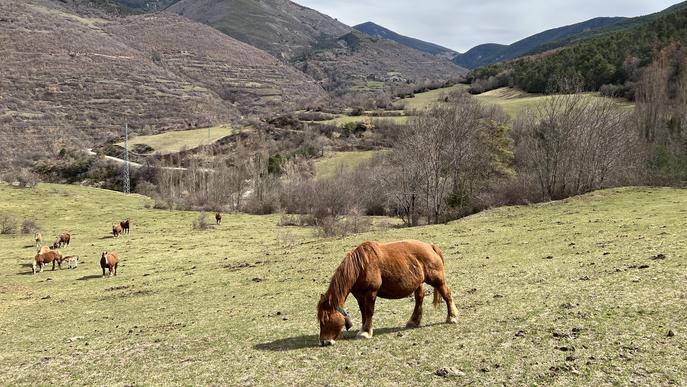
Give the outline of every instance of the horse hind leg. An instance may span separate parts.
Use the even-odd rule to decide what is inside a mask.
[[[423,308],[424,294],[424,290],[422,284],[414,291],[415,307],[410,319],[406,324],[406,328],[416,328],[420,326],[422,318]]]
[[[457,323],[457,316],[458,312],[456,308],[452,298],[452,294],[450,289],[445,282],[439,286],[435,286],[435,292],[434,301],[435,305],[439,302],[438,297],[440,295],[446,303],[448,312],[446,322],[453,324]]]

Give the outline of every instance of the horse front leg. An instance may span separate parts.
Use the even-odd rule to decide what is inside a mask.
[[[414,292],[415,303],[415,307],[412,315],[410,319],[406,324],[406,328],[416,328],[420,326],[422,318],[423,308],[423,303],[425,295],[422,283]]]
[[[365,299],[363,294],[353,294],[358,304],[361,315],[362,322],[361,323],[361,327],[358,333],[358,336],[363,330],[363,326],[364,328],[366,320],[365,313]]]
[[[368,339],[373,337],[373,331],[372,324],[375,305],[377,293],[373,292],[363,296],[364,300],[362,309],[363,317],[363,325],[360,332],[358,333],[357,337],[363,339]]]

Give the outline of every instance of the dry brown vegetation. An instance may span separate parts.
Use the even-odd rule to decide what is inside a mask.
[[[3,153],[3,159],[18,160],[19,149],[28,163],[69,146],[85,148],[120,135],[124,122],[139,134],[233,122],[247,113],[316,103],[324,97],[324,91],[304,75],[257,49],[239,42],[204,25],[170,15],[138,16],[122,19],[99,15],[78,15],[58,2],[43,0],[21,1],[9,0],[0,3],[0,36],[5,43],[0,47],[1,62],[0,133],[2,144],[9,151]]]

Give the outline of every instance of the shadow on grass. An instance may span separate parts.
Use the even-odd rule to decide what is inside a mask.
[[[110,239],[117,239],[112,235],[106,235],[99,238],[99,239],[103,240]]]
[[[271,342],[258,344],[253,347],[256,349],[262,351],[272,351],[274,352],[295,350],[308,348],[319,347],[319,337],[316,335],[303,335],[299,336],[276,340]],[[431,324],[423,325],[417,328],[393,327],[374,329],[374,336],[380,336],[405,331],[416,330],[438,325],[444,325],[441,323],[435,323]],[[343,337],[339,339],[341,341],[356,340],[357,330],[354,330],[344,333]]]
[[[100,274],[96,274],[98,275],[89,275],[78,278],[77,280],[84,281],[89,280],[98,279],[102,278],[102,275]]]

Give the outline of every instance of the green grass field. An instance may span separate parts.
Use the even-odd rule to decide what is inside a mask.
[[[543,95],[532,94],[509,88],[501,88],[473,96],[479,101],[486,104],[496,105],[502,108],[509,116],[514,118],[521,112],[527,108],[534,108],[538,105],[543,103],[548,97]],[[460,84],[448,88],[438,89],[423,93],[416,94],[415,98],[409,98],[404,100],[404,105],[407,110],[422,110],[441,103],[440,98],[447,95],[453,91],[467,89],[467,86]],[[626,100],[613,98],[612,100],[620,107],[630,109],[634,108],[634,104]],[[599,99],[607,99],[607,97],[602,97],[597,93],[585,93],[581,94],[586,98]]]
[[[210,144],[222,138],[230,135],[234,133],[234,129],[227,127],[215,127],[211,128],[207,128],[166,132],[161,134],[148,136],[140,136],[134,137],[129,140],[129,147],[139,144],[143,144],[151,146],[155,152],[162,154],[166,154],[178,152],[184,149],[192,149],[202,145]],[[123,142],[117,145],[124,146]],[[209,130],[210,136],[207,135]]]
[[[340,127],[344,126],[345,124],[363,122],[368,120],[374,124],[387,121],[397,124],[404,124],[408,121],[408,116],[377,117],[367,116],[369,115],[353,116],[347,116],[343,115],[330,120],[320,121],[314,122],[321,124],[334,125]]]
[[[309,228],[277,227],[278,216],[225,215],[223,224],[210,231],[193,231],[190,226],[198,213],[148,209],[149,199],[96,189],[44,184],[29,190],[0,185],[0,213],[21,219],[35,217],[47,236],[71,230],[73,243],[63,253],[80,255],[84,261],[77,269],[31,274],[30,261],[34,251],[32,235],[0,235],[0,385],[75,385],[194,384],[245,385],[655,385],[684,384],[687,379],[687,239],[687,190],[643,188],[609,190],[550,204],[495,209],[446,225],[383,231],[337,239],[317,239]],[[459,310],[459,325],[444,325],[445,308],[434,310],[427,301],[422,328],[411,330],[402,329],[413,309],[412,300],[379,300],[375,316],[375,337],[368,341],[353,340],[361,320],[353,296],[346,303],[357,325],[332,347],[317,348],[316,302],[345,253],[366,239],[386,241],[413,238],[437,243],[445,251],[447,276]],[[122,259],[118,277],[102,279],[98,262],[100,250],[118,251]],[[132,233],[115,241],[110,234],[111,223],[125,217],[132,218]],[[444,379],[433,373],[444,366],[464,371],[464,375]],[[650,258],[662,253],[666,259]]]
[[[315,172],[317,177],[320,178],[332,177],[340,170],[348,171],[352,170],[363,162],[371,159],[377,151],[351,151],[349,152],[336,152],[323,158],[319,159],[315,162]]]
[[[524,110],[528,108],[533,108],[545,102],[548,96],[532,94],[509,88],[501,88],[474,96],[477,100],[486,104],[490,104],[500,106],[510,117],[515,117]],[[601,101],[608,99],[613,100],[619,107],[631,109],[635,105],[627,100],[612,98],[602,97],[597,93],[583,93],[583,97]]]

